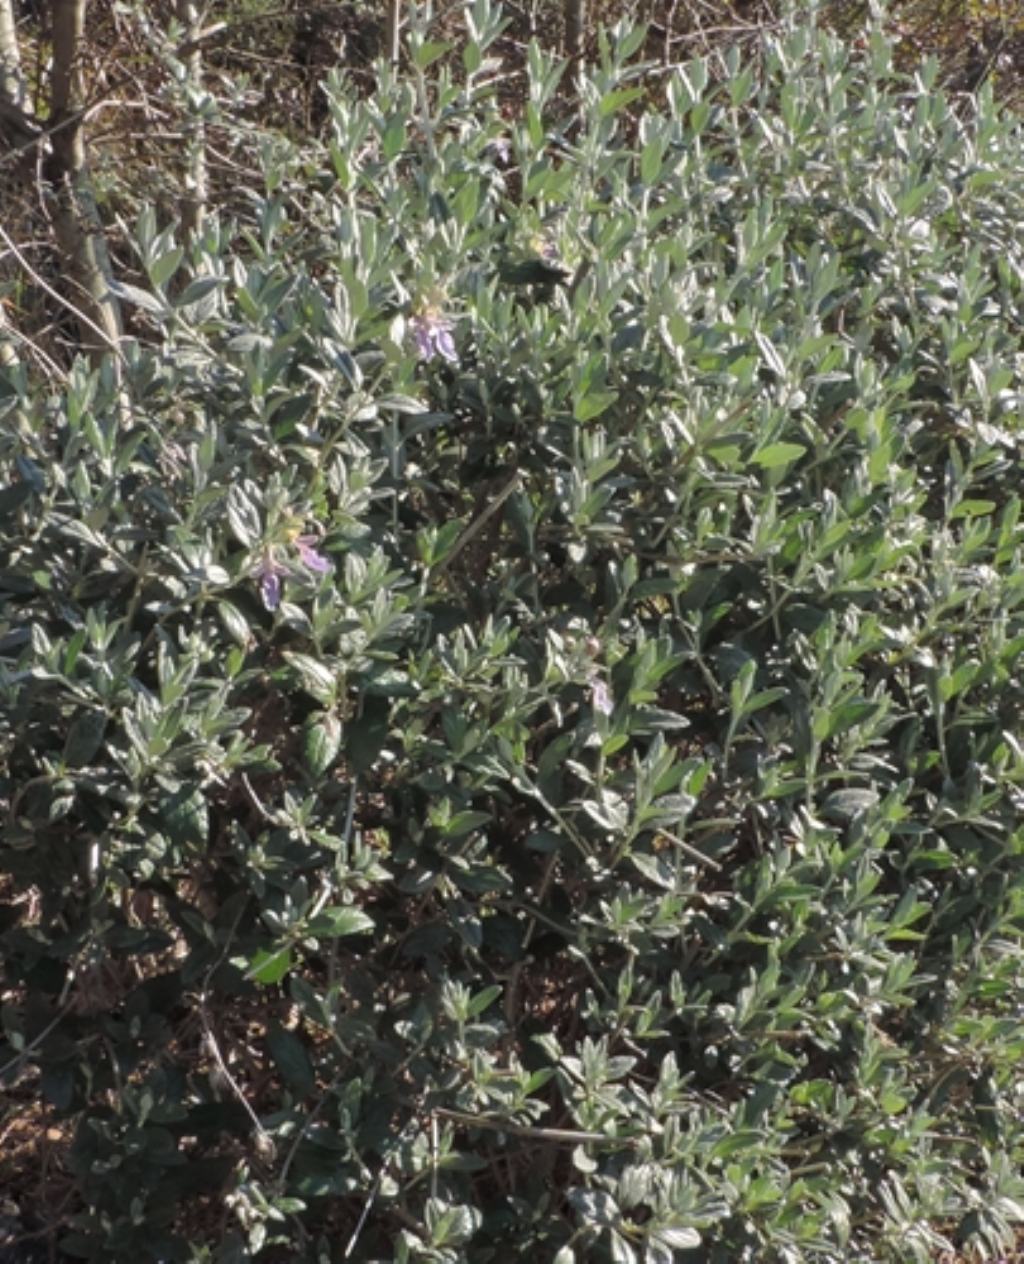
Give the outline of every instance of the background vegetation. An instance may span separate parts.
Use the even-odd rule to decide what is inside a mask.
[[[353,9],[143,7],[53,6],[50,26],[8,5],[3,119],[7,134],[0,381],[0,958],[0,1235],[10,1260],[172,1261],[888,1261],[1007,1258],[1024,1215],[1021,1158],[1024,545],[1020,491],[1024,148],[1012,101],[1013,18],[986,6],[957,7],[958,42],[912,7],[870,17],[848,8],[716,13],[678,6],[551,48],[551,9],[469,7],[404,13],[400,60],[389,62],[389,22]]]

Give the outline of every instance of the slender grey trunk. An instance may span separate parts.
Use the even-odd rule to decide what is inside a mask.
[[[6,104],[27,116],[29,112],[27,85],[22,70],[13,5],[13,0],[0,0],[0,96]]]
[[[30,96],[22,67],[13,0],[0,0],[0,142],[6,141],[12,149],[25,148],[27,154],[40,130],[32,117]]]
[[[185,176],[185,194],[181,201],[180,211],[183,236],[186,241],[193,239],[201,233],[208,199],[208,184],[205,123],[196,105],[186,125],[187,169]],[[193,99],[197,101],[202,90],[202,60],[198,8],[194,0],[177,0],[176,15],[185,30],[184,42],[187,50],[184,61]]]
[[[118,349],[121,336],[120,310],[110,287],[112,275],[102,224],[91,185],[87,161],[78,61],[83,41],[87,0],[52,0],[52,67],[50,79],[49,151],[43,163],[47,206],[65,280],[64,291],[71,307],[79,312],[79,335],[82,346],[97,358],[104,352]],[[102,331],[102,341],[97,343],[97,331]]]
[[[385,0],[385,24],[386,54],[391,65],[397,65],[400,54],[400,40],[402,0]]]

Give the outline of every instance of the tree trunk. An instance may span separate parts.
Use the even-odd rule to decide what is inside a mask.
[[[13,150],[23,146],[27,150],[38,136],[39,130],[31,115],[31,105],[27,85],[22,68],[13,0],[0,0],[0,139],[5,139]]]
[[[386,56],[393,67],[398,64],[400,53],[401,12],[402,0],[385,0],[385,22]]]
[[[0,0],[0,97],[9,105],[27,116],[29,110],[27,86],[22,71],[15,18],[13,8],[13,0]]]
[[[202,62],[201,43],[198,38],[200,25],[198,9],[194,0],[176,0],[176,16],[184,28],[184,41],[187,51],[184,58],[192,98],[191,115],[186,123],[186,148],[188,165],[185,177],[185,194],[182,198],[180,212],[183,239],[187,242],[197,237],[202,231],[208,196],[208,182],[206,152],[206,130],[199,103],[202,86]]]
[[[52,55],[50,115],[47,121],[50,149],[43,163],[47,207],[65,277],[64,291],[78,318],[80,343],[95,358],[120,346],[121,328],[119,306],[111,290],[111,267],[87,166],[78,58],[82,45],[87,0],[52,0]]]

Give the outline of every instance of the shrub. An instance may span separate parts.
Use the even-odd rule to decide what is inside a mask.
[[[715,83],[699,59],[659,83],[664,108],[628,113],[649,90],[637,32],[615,31],[582,79],[582,123],[558,118],[558,65],[532,47],[524,117],[509,124],[493,104],[496,14],[478,0],[457,79],[425,33],[413,34],[409,75],[386,71],[372,101],[329,83],[333,136],[323,147],[270,142],[248,216],[209,223],[188,249],[145,211],[135,229],[140,285],[119,287],[137,322],[121,358],[46,383],[9,360],[0,371],[4,825],[0,843],[5,1109],[64,1131],[62,1250],[86,1260],[303,1260],[928,1261],[960,1242],[990,1256],[1008,1247],[1022,1212],[1021,1053],[1024,571],[1020,564],[1022,138],[983,91],[963,118],[934,87],[934,66],[901,78],[878,30],[861,55],[801,19]]]

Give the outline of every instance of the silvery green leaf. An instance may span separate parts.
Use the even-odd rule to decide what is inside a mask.
[[[132,305],[139,307],[153,315],[163,318],[170,317],[171,309],[161,297],[124,282],[116,281],[110,281],[110,290],[117,298]]]
[[[324,713],[318,716],[311,717],[304,728],[304,759],[310,775],[317,778],[323,775],[335,761],[340,750],[342,735],[342,724],[334,713]]]
[[[821,807],[821,813],[825,818],[846,822],[876,806],[879,802],[879,795],[875,790],[864,788],[848,788],[834,791],[826,799]]]

